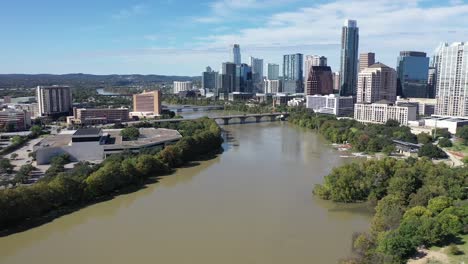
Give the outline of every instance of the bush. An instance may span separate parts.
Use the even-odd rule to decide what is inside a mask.
[[[431,143],[427,143],[421,147],[418,153],[418,156],[421,157],[427,157],[433,159],[441,159],[446,158],[448,157],[446,153],[443,150],[436,146]]]
[[[456,245],[452,243],[452,244],[449,245],[447,249],[448,253],[452,255],[459,255],[463,254],[463,251],[459,250],[461,249]]]
[[[123,140],[128,141],[137,140],[140,135],[139,129],[135,127],[128,127],[123,129],[122,128],[121,133],[120,133],[123,139]]]

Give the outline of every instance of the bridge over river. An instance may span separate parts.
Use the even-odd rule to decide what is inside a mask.
[[[271,121],[282,120],[290,115],[288,112],[277,112],[275,113],[248,114],[223,115],[219,116],[210,117],[208,118],[213,119],[216,121],[222,121],[222,125],[228,125],[231,120],[237,119],[242,125],[250,120],[257,122],[261,122],[262,120],[267,121]],[[171,119],[147,119],[136,121],[124,122],[123,125],[127,125],[131,126],[140,123],[144,122],[153,123],[176,123],[184,121],[197,119],[199,118],[175,118]],[[113,126],[113,124],[108,124],[101,127],[108,127]]]

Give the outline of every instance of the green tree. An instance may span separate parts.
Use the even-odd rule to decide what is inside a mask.
[[[448,157],[446,153],[443,150],[436,146],[431,143],[427,143],[421,147],[418,153],[418,156],[421,157],[427,157],[433,159],[447,158]]]
[[[0,158],[0,173],[11,173],[12,171],[14,166],[11,163],[9,159],[2,158],[1,160]]]
[[[440,213],[441,212],[445,209],[450,207],[453,203],[453,201],[451,198],[444,196],[440,196],[429,200],[429,203],[427,207],[430,211],[436,214]]]
[[[457,136],[462,139],[465,145],[468,145],[468,126],[464,126],[460,128],[457,131]]]
[[[447,138],[443,138],[439,139],[438,145],[441,147],[452,147],[453,145],[451,140]]]
[[[16,153],[12,153],[10,156],[11,159],[14,160],[18,157],[18,154]]]
[[[30,129],[31,133],[32,131],[33,136],[37,136],[42,134],[42,130],[41,126],[37,125],[33,125]]]
[[[127,141],[137,140],[140,135],[138,128],[134,127],[128,127],[123,129],[122,129],[120,133],[123,138],[123,140],[129,140]]]
[[[432,138],[429,134],[425,133],[421,133],[417,135],[417,137],[418,143],[423,144],[427,144],[431,142],[432,142]]]

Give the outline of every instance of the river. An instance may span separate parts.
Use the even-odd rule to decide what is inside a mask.
[[[225,126],[227,140],[224,145],[225,151],[216,158],[180,169],[173,175],[164,177],[160,181],[134,193],[123,195],[109,201],[93,205],[71,214],[59,218],[49,223],[27,231],[0,238],[0,263],[13,264],[32,263],[36,264],[121,263],[232,264],[334,263],[351,253],[351,237],[354,232],[368,230],[371,215],[361,205],[345,205],[319,200],[312,195],[313,184],[322,182],[324,177],[333,167],[347,162],[318,135],[280,122],[266,123]]]

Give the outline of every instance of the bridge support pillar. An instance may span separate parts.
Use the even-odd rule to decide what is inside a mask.
[[[223,124],[226,125],[230,124],[229,123],[230,118],[223,118],[222,121],[223,119]]]
[[[197,108],[193,108],[193,111],[196,112],[200,109]]]
[[[262,116],[256,116],[255,119],[256,119],[256,123],[259,123],[261,120]]]
[[[246,117],[240,117],[240,123],[243,124],[245,123]]]

